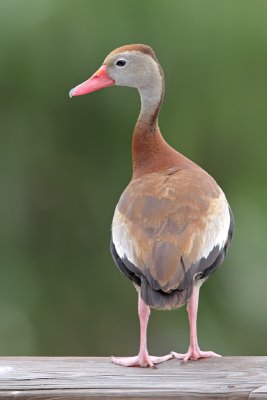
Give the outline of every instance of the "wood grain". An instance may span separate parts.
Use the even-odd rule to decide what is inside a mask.
[[[112,364],[108,358],[80,358],[76,357],[70,358],[7,357],[1,357],[0,362],[0,399],[19,399],[28,400],[41,399],[52,400],[73,399],[77,400],[92,399],[121,399],[134,400],[158,398],[165,399],[218,399],[222,398],[233,399],[267,399],[267,357],[224,357],[220,359],[201,360],[181,365],[175,359],[159,365],[158,369],[124,368]]]

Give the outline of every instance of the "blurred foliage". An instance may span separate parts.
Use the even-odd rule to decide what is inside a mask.
[[[251,1],[177,0],[115,0],[108,2],[89,0],[0,0],[0,80],[1,94],[0,179],[1,185],[0,208],[0,355],[124,355],[136,353],[139,339],[135,291],[131,284],[118,272],[109,253],[110,227],[114,209],[121,192],[131,177],[131,135],[139,109],[139,99],[136,90],[115,87],[70,100],[68,96],[69,89],[88,78],[101,64],[106,55],[114,48],[127,43],[145,43],[152,46],[165,72],[166,80],[166,95],[160,118],[161,130],[169,143],[205,168],[224,189],[235,215],[236,232],[229,256],[223,266],[204,286],[201,294],[199,318],[199,336],[202,347],[227,355],[265,354],[267,325],[266,310],[266,212],[267,196],[266,173],[267,120],[266,113],[267,29],[267,2],[263,0]],[[170,312],[153,312],[149,329],[149,347],[152,353],[163,354],[171,350],[184,351],[188,344],[188,325],[186,311],[182,309]]]

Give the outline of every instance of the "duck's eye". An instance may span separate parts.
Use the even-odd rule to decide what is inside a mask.
[[[117,66],[122,67],[126,65],[126,61],[121,59],[117,61],[116,64]]]

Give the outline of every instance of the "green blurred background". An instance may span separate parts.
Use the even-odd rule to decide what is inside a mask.
[[[115,206],[122,191],[131,177],[131,135],[139,109],[139,94],[133,89],[115,87],[70,100],[68,96],[69,89],[88,78],[101,64],[106,55],[116,47],[129,43],[145,43],[152,46],[165,72],[166,94],[160,117],[160,127],[167,141],[207,170],[224,189],[234,212],[236,223],[235,238],[224,266],[202,287],[199,316],[199,335],[202,348],[228,355],[261,355],[267,353],[266,279],[266,223],[267,199],[266,176],[267,115],[266,111],[267,39],[267,1],[131,0],[96,1],[88,0],[0,0],[0,85],[1,89],[0,182],[0,355],[129,355],[137,353],[139,336],[135,291],[130,282],[118,272],[109,253],[110,227]],[[169,312],[152,312],[149,329],[149,348],[152,354],[164,354],[171,350],[185,351],[189,343],[186,309]]]

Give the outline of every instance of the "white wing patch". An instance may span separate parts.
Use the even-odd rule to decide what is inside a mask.
[[[222,191],[219,198],[212,201],[210,205],[209,211],[210,211],[208,219],[206,235],[206,252],[204,253],[204,257],[207,257],[210,252],[212,248],[218,245],[220,250],[223,248],[228,238],[228,234],[230,225],[230,215],[228,203],[225,196]],[[210,243],[210,246],[207,245]]]
[[[129,232],[129,226],[131,223],[130,221],[126,221],[125,217],[119,212],[118,207],[116,207],[113,219],[112,226],[112,239],[115,247],[118,254],[121,259],[125,257],[132,263],[136,265],[136,261],[134,259],[133,238],[130,237]]]

